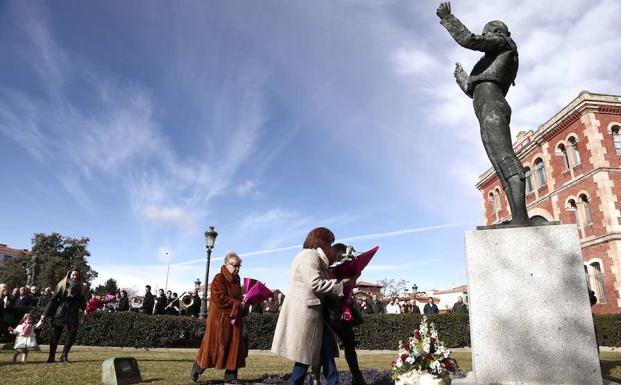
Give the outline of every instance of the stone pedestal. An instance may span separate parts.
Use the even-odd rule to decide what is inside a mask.
[[[580,385],[603,385],[586,280],[576,225],[541,226],[481,230],[466,233],[465,245],[469,286],[469,304],[473,370],[477,384],[511,385],[515,384],[532,385],[547,384]]]

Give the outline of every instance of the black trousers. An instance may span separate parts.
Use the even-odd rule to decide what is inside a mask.
[[[356,385],[364,383],[362,373],[359,367],[356,350],[356,343],[354,330],[351,325],[345,325],[344,327],[333,330],[337,336],[342,342],[346,361],[352,375],[352,385]],[[320,373],[320,367],[312,367],[312,375],[317,379],[319,379]]]
[[[63,332],[64,326],[58,326],[54,325],[52,330],[52,334],[50,344],[49,360],[54,360],[57,348],[59,342]],[[77,326],[67,328],[67,339],[65,342],[62,353],[67,356],[72,346],[75,342],[78,328]]]

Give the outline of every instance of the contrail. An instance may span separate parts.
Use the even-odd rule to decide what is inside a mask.
[[[336,242],[342,242],[355,240],[372,239],[377,239],[414,233],[461,226],[467,225],[465,223],[456,223],[452,224],[447,224],[424,227],[408,229],[404,229],[395,231],[380,233],[373,233],[337,239]],[[299,249],[303,246],[300,245],[291,246],[254,251],[237,254],[241,257],[252,256],[257,255],[274,253],[291,250]],[[198,259],[171,264],[171,266],[178,266],[189,265],[199,263],[204,263],[206,259]],[[211,261],[223,260],[225,257],[218,257],[216,258],[212,258]]]

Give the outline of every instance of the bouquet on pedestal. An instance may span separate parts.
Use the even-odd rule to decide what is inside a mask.
[[[457,365],[454,359],[450,358],[450,350],[444,347],[443,343],[438,339],[438,335],[434,324],[427,322],[427,317],[423,316],[419,329],[415,330],[406,342],[399,341],[399,356],[392,364],[392,372],[391,377],[396,381],[396,385],[450,385],[451,381],[449,373],[453,372],[457,369]]]

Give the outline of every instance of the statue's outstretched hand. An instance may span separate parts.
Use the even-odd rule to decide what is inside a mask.
[[[465,71],[462,66],[458,61],[455,65],[454,74],[457,83],[464,92],[467,93],[467,89],[468,75]]]
[[[439,6],[436,13],[440,19],[444,19],[445,18],[449,15],[451,14],[451,9],[450,2],[444,2],[439,5]]]

